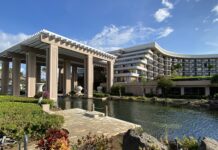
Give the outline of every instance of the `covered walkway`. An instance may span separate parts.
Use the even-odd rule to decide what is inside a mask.
[[[2,94],[8,94],[9,74],[9,63],[12,62],[12,87],[13,95],[18,96],[20,95],[20,77],[21,63],[26,64],[26,96],[30,97],[34,97],[36,93],[36,83],[41,83],[41,72],[42,66],[46,66],[46,89],[49,93],[49,98],[57,101],[58,87],[63,87],[63,94],[67,94],[74,88],[77,86],[77,68],[84,68],[84,93],[87,98],[92,98],[93,94],[94,66],[99,65],[106,68],[107,87],[107,91],[110,91],[110,89],[113,84],[113,68],[115,60],[115,56],[80,43],[70,39],[46,30],[42,30],[22,42],[15,45],[0,53],[0,59],[2,62]]]

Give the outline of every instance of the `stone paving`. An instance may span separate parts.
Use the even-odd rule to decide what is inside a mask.
[[[63,128],[67,129],[70,133],[70,134],[69,138],[71,142],[76,142],[78,138],[82,138],[81,137],[86,135],[89,133],[102,135],[103,134],[109,137],[117,135],[117,134],[126,132],[129,129],[133,128],[140,127],[140,125],[135,124],[117,119],[111,117],[105,116],[107,117],[100,117],[94,118],[86,115],[86,113],[90,113],[88,111],[76,108],[72,109],[60,111],[55,112],[55,114],[62,115],[64,116],[65,122],[63,126]]]

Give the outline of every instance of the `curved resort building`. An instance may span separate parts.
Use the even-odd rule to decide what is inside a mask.
[[[193,55],[177,54],[166,50],[162,48],[156,43],[152,43],[146,44],[144,45],[140,45],[128,48],[112,51],[109,53],[116,55],[117,57],[114,68],[114,82],[123,82],[127,83],[134,82],[140,82],[141,78],[139,77],[143,76],[149,80],[156,79],[154,78],[158,76],[165,75],[170,76],[171,74],[176,72],[177,75],[182,76],[208,76],[218,74],[218,54],[200,55]]]

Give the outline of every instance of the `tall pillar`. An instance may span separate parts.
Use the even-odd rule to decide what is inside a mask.
[[[28,53],[27,51],[26,58],[26,85],[27,97],[34,97],[36,93],[36,54],[33,52],[29,51]]]
[[[205,87],[205,96],[209,96],[210,94],[210,87]]]
[[[67,93],[71,92],[71,65],[69,60],[65,60],[64,63],[64,94],[69,94]]]
[[[72,83],[73,87],[72,85],[73,90],[78,86],[77,75],[77,67],[76,66],[72,66]]]
[[[114,74],[114,62],[112,61],[108,61],[107,64],[107,92],[110,92],[111,87],[113,86]]]
[[[21,63],[19,58],[15,57],[13,57],[12,62],[12,78],[13,94],[15,96],[20,96],[20,71]]]
[[[48,86],[46,86],[49,93],[49,99],[51,99],[57,101],[58,83],[58,46],[54,45],[51,44],[49,48],[48,50],[47,48],[46,54],[47,52],[46,57],[46,68],[47,66],[46,79],[47,83],[45,84]]]
[[[2,61],[2,71],[1,78],[2,76],[1,82],[2,80],[1,84],[2,88],[2,94],[7,94],[8,92],[9,77],[9,61]]]
[[[93,58],[93,56],[91,55],[87,55],[87,56],[84,61],[84,75],[85,73],[84,78],[84,82],[85,80],[84,85],[85,83],[84,87],[85,95],[87,98],[92,98],[93,96],[93,85],[94,81],[93,83],[94,77],[93,78],[94,73]]]
[[[181,89],[181,95],[184,95],[184,87],[179,88]]]
[[[58,89],[59,91],[63,91],[63,79],[64,81],[63,76],[63,67],[59,67],[59,71],[58,80],[59,84],[58,85]]]
[[[37,64],[36,69],[36,82],[39,83],[41,82],[41,65],[39,64]]]

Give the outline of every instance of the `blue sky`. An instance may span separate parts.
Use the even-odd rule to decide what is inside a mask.
[[[46,29],[79,41],[94,47],[102,49],[106,51],[155,41],[159,43],[164,48],[168,50],[180,53],[197,54],[218,53],[218,0],[133,0],[60,0],[9,0],[0,2],[0,51],[24,39],[30,35],[42,29]]]

